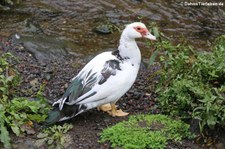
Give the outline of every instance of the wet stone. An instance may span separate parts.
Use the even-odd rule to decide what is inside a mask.
[[[107,25],[101,25],[97,26],[94,30],[95,31],[98,33],[104,34],[108,34],[112,33],[112,29]]]

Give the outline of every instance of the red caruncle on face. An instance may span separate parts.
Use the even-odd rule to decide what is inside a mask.
[[[133,28],[142,35],[142,37],[146,36],[149,31],[147,29],[140,26],[135,27]]]

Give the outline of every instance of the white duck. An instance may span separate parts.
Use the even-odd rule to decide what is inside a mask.
[[[120,40],[120,44],[117,51],[108,52],[104,52],[100,54],[95,57],[80,71],[78,75],[73,78],[70,85],[62,97],[57,101],[53,103],[54,110],[49,113],[49,116],[46,122],[49,124],[59,121],[67,120],[81,113],[93,108],[97,108],[107,112],[113,116],[125,116],[129,114],[127,113],[116,109],[115,103],[130,89],[133,84],[135,80],[140,66],[141,60],[141,54],[135,40],[137,38],[147,38],[151,40],[156,40],[155,36],[151,34],[143,23],[139,22],[135,22],[126,26],[122,33]]]

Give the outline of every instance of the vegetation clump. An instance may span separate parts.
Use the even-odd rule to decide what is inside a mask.
[[[35,133],[33,129],[33,122],[40,122],[44,121],[47,116],[47,113],[50,109],[45,99],[42,97],[40,91],[37,95],[38,100],[37,101],[28,99],[29,98],[21,97],[17,97],[16,94],[16,88],[20,83],[20,78],[18,72],[12,67],[8,61],[13,61],[14,57],[9,53],[3,53],[5,54],[1,54],[0,61],[0,140],[5,148],[11,148],[10,138],[9,133],[11,131],[18,136],[22,133],[26,133],[28,134]],[[1,149],[1,145],[0,143],[0,147]]]
[[[2,0],[1,2],[0,0],[0,4],[7,5],[14,5],[16,3],[17,4],[21,2],[21,0]]]
[[[153,149],[157,148],[161,149],[165,148],[168,142],[168,141],[172,141],[179,142],[184,138],[192,138],[193,136],[189,131],[189,125],[184,123],[184,122],[177,120],[173,120],[168,117],[164,115],[137,115],[135,116],[130,116],[128,121],[124,121],[117,124],[113,126],[103,130],[104,131],[100,134],[101,138],[100,141],[101,142],[109,141],[112,145],[110,145],[114,148],[117,147],[121,147],[127,149],[152,148]]]
[[[155,44],[156,50],[161,52],[160,61],[160,65],[162,69],[157,72],[157,74],[160,74],[160,81],[157,87],[158,99],[159,102],[163,111],[164,112],[173,116],[185,118],[192,118],[200,120],[200,126],[201,132],[205,126],[212,128],[216,125],[224,126],[225,122],[225,43],[225,35],[223,35],[216,39],[211,51],[209,52],[196,50],[189,46],[181,44],[176,45],[172,45],[168,40],[163,40]]]
[[[74,125],[65,123],[63,126],[59,125],[55,125],[45,129],[37,135],[37,139],[38,138],[35,144],[36,147],[39,148],[46,145],[50,149],[59,149],[68,147],[72,144],[72,140],[70,135],[68,134],[66,134],[69,130],[73,128],[73,126]]]

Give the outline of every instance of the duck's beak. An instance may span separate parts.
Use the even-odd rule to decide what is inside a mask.
[[[156,40],[156,37],[150,33],[148,29],[146,28],[139,27],[135,27],[134,29],[141,34],[142,37],[145,38],[152,40]]]
[[[148,31],[149,32],[145,32],[147,33],[142,37],[152,40],[156,40],[156,37],[153,35]]]

